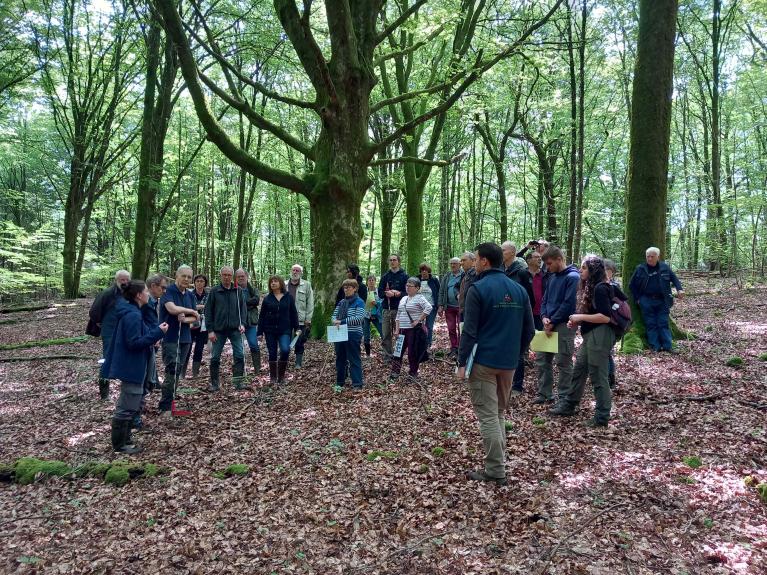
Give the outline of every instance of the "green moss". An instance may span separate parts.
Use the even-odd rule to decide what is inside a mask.
[[[506,420],[504,423],[505,430],[507,431],[511,431],[513,428],[513,423],[510,421]]]
[[[687,466],[693,469],[700,468],[703,464],[702,460],[697,456],[686,456],[681,459]]]
[[[536,416],[532,419],[532,423],[537,426],[541,426],[545,425],[546,421],[543,417],[537,416]]]
[[[113,464],[94,461],[85,463],[74,470],[76,476],[81,478],[88,476],[100,478],[103,478],[111,466]]]
[[[624,335],[621,346],[621,352],[629,355],[642,353],[645,347],[642,338],[637,331],[633,330]]]
[[[14,481],[15,473],[14,466],[7,464],[0,464],[0,482],[10,483]]]
[[[105,483],[117,486],[124,486],[130,479],[130,474],[128,470],[128,466],[123,464],[113,464],[109,469],[104,477]]]
[[[228,477],[235,476],[241,476],[246,475],[249,471],[249,466],[245,464],[231,464],[222,472]]]
[[[763,482],[757,485],[756,488],[759,495],[760,499],[763,503],[767,504],[767,483]]]
[[[160,474],[161,469],[157,465],[149,463],[145,465],[144,474],[145,477],[154,477]]]
[[[10,350],[43,347],[84,342],[89,340],[89,336],[80,336],[64,338],[56,338],[44,340],[29,341],[10,344],[6,344],[0,345],[0,350]]]
[[[398,454],[396,451],[390,451],[374,450],[370,452],[365,456],[366,460],[371,462],[380,459],[395,459]]]
[[[767,352],[766,352],[759,355],[759,360],[763,361],[767,361]]]
[[[31,484],[39,473],[45,476],[63,476],[72,473],[72,469],[64,462],[56,460],[46,461],[31,457],[25,457],[16,461],[14,468],[14,473],[16,482],[23,485]]]
[[[726,363],[727,367],[734,367],[736,368],[741,366],[744,364],[744,360],[741,357],[737,356],[733,356],[728,359]]]
[[[431,451],[432,455],[436,457],[442,457],[445,453],[445,449],[441,447],[437,446],[438,447],[434,447]]]

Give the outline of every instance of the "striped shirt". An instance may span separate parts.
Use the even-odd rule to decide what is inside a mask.
[[[346,319],[341,322],[348,326],[348,332],[351,333],[363,334],[363,330],[362,326],[364,322],[369,316],[364,304],[365,303],[358,297],[348,306]],[[336,307],[332,315],[331,321],[336,320],[342,300]]]
[[[396,318],[399,323],[399,329],[405,329],[411,328],[414,322],[418,322],[421,315],[427,315],[432,311],[432,306],[423,295],[417,293],[414,297],[406,296],[401,299],[399,304]],[[411,316],[413,321],[411,322]]]

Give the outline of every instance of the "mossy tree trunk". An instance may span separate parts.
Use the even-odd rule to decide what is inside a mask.
[[[626,236],[623,266],[625,280],[628,281],[637,265],[644,262],[646,247],[657,246],[665,255],[670,127],[671,120],[677,0],[640,0],[639,34],[632,94]],[[636,333],[644,340],[644,324],[640,321],[635,324]],[[630,296],[633,314],[638,317],[641,311]]]

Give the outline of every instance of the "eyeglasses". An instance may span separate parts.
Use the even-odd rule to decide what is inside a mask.
[[[388,261],[392,262],[396,261],[400,261],[396,258],[390,258]]]
[[[343,290],[351,290],[355,289],[354,286],[344,286]]]

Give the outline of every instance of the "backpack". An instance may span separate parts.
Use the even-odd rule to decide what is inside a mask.
[[[631,309],[626,299],[622,299],[616,295],[612,285],[611,288],[611,301],[610,324],[614,331],[617,339],[623,338],[625,333],[629,331],[633,323]]]

